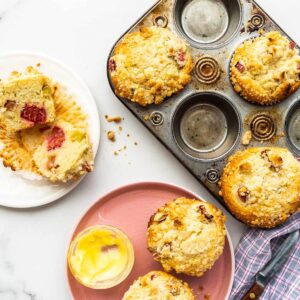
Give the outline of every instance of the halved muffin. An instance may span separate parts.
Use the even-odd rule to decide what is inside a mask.
[[[121,300],[186,300],[196,300],[191,289],[188,284],[178,279],[171,275],[161,271],[152,271],[147,274],[138,278],[130,287]]]
[[[270,105],[284,100],[298,89],[300,85],[300,60],[299,51],[294,42],[283,36],[278,31],[273,31],[261,36],[246,41],[236,49],[231,62],[231,80],[236,92],[240,93],[241,96],[248,101],[262,105]]]
[[[67,181],[71,179],[76,179],[88,172],[92,171],[93,167],[93,161],[91,145],[86,131],[75,127],[71,124],[61,120],[59,120],[50,126],[41,127],[28,130],[22,133],[22,138],[23,144],[28,151],[32,152],[33,160],[37,168],[39,173],[54,182],[57,181]]]
[[[211,269],[214,264],[223,252],[225,243],[226,232],[225,225],[225,217],[219,209],[209,203],[199,200],[179,198],[158,209],[158,210],[151,218],[149,223],[147,235],[148,237],[148,249],[153,255],[154,259],[161,263],[165,271],[169,272],[173,270],[178,273],[183,273],[187,275],[201,277],[207,270]]]
[[[193,68],[192,57],[185,42],[176,36],[168,29],[152,26],[154,27],[142,27],[139,31],[127,34],[116,47],[113,56],[109,62],[110,75],[117,95],[121,97],[126,98],[143,106],[154,103],[159,105],[164,99],[181,90],[188,84],[191,78],[190,74]]]
[[[234,215],[243,222],[253,227],[268,228],[272,228],[282,223],[287,220],[289,216],[296,212],[300,206],[300,164],[287,149],[283,148],[269,147],[263,147],[259,148],[251,148],[244,151],[238,152],[232,156],[224,170],[220,183],[221,189],[220,193],[229,208]]]
[[[55,117],[55,111],[50,80],[45,76],[34,69],[30,67],[23,73],[13,72],[10,77],[0,83],[0,123],[8,132],[16,132],[20,130],[32,127],[39,124],[45,124],[53,121]]]

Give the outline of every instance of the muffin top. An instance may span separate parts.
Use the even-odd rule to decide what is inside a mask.
[[[139,31],[127,34],[115,48],[114,55],[109,62],[109,66],[111,78],[118,96],[125,98],[144,106],[154,103],[159,104],[167,97],[183,89],[185,85],[189,83],[190,79],[190,73],[193,67],[191,56],[184,41],[175,36],[170,30],[154,26],[141,28]]]
[[[175,300],[194,300],[195,298],[188,284],[178,279],[171,275],[161,271],[153,271],[141,277],[140,277],[133,283],[129,289],[125,294],[121,300]]]
[[[182,273],[193,276],[202,276],[204,272],[211,268],[223,251],[224,247],[226,232],[224,223],[225,217],[222,212],[211,204],[200,200],[195,200],[183,198],[179,198],[158,209],[158,211],[151,217],[148,228],[148,249],[153,255],[155,260],[159,261],[167,272],[174,270],[178,273]]]
[[[55,113],[54,102],[50,92],[52,92],[51,87],[50,79],[37,71],[33,67],[28,67],[25,72],[21,73],[16,71],[12,72],[11,76],[0,82],[0,125],[4,127],[9,132],[13,133],[23,129],[30,128],[38,124],[45,124],[53,121],[55,117]]]
[[[234,154],[229,160],[221,179],[221,194],[232,213],[243,222],[253,227],[270,228],[274,227],[282,223],[300,207],[300,164],[287,149],[281,148],[262,148],[253,148]]]
[[[234,88],[242,97],[251,102],[263,105],[270,105],[285,99],[299,88],[300,84],[300,80],[299,76],[300,70],[300,60],[299,51],[296,47],[295,43],[280,34],[279,32],[273,31],[253,39],[245,41],[242,45],[237,48],[233,56],[231,63],[231,78]]]

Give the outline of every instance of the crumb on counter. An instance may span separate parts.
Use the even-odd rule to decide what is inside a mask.
[[[41,66],[41,63],[37,63],[36,66],[39,67]]]
[[[130,137],[130,134],[127,134],[127,137]]]
[[[136,142],[134,142],[134,145],[137,146],[139,144]]]
[[[122,131],[124,129],[120,126],[118,127],[119,131]]]
[[[114,151],[114,155],[117,156],[118,154],[118,152],[116,151]]]
[[[115,133],[112,131],[108,131],[107,136],[110,141],[114,142],[115,140]]]
[[[106,119],[108,123],[109,122],[119,123],[123,120],[121,116],[117,116],[113,117],[106,115],[105,116]]]
[[[145,115],[144,118],[145,121],[148,121],[149,119],[149,115]]]
[[[244,135],[243,136],[242,141],[242,145],[246,146],[249,145],[252,139],[252,135],[251,131],[246,131]]]

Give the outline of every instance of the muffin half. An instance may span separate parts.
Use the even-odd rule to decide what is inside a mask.
[[[16,132],[23,129],[30,128],[38,124],[45,124],[53,121],[55,117],[55,111],[53,98],[51,97],[52,92],[50,80],[44,75],[30,67],[23,73],[13,72],[9,78],[0,83],[0,123],[8,132]]]
[[[133,283],[129,289],[125,294],[121,300],[162,300],[160,299],[169,300],[196,300],[191,289],[188,284],[178,279],[171,275],[161,271],[153,271],[141,277],[140,277]]]
[[[262,148],[253,148],[234,154],[229,160],[221,179],[221,194],[232,213],[243,222],[253,227],[270,228],[277,226],[287,220],[289,216],[296,212],[300,206],[300,164],[287,149],[281,148]]]
[[[75,127],[70,123],[60,120],[49,126],[28,130],[22,134],[22,140],[24,145],[28,151],[32,152],[33,160],[40,174],[54,182],[59,181],[65,182],[72,179],[77,179],[87,172],[92,171],[93,165],[93,160],[91,147],[87,133],[83,130]]]
[[[299,76],[300,70],[300,60],[299,51],[296,47],[295,43],[280,34],[279,32],[273,31],[253,39],[245,41],[242,45],[237,48],[233,56],[231,63],[231,78],[235,91],[239,93],[242,97],[250,102],[262,105],[270,105],[284,100],[298,89],[300,85],[300,80]]]
[[[183,198],[179,198],[158,209],[158,211],[151,217],[148,228],[148,249],[153,255],[155,260],[159,261],[162,265],[165,271],[169,272],[173,270],[178,273],[182,273],[193,276],[201,276],[212,267],[224,250],[226,232],[224,223],[225,217],[222,212],[211,204],[203,201]]]
[[[115,49],[114,55],[109,62],[110,75],[117,95],[121,97],[126,98],[143,106],[154,103],[159,105],[164,99],[181,90],[188,84],[191,78],[190,73],[192,69],[192,59],[187,46],[184,41],[175,36],[170,30],[154,26],[141,28],[140,31],[127,34]]]

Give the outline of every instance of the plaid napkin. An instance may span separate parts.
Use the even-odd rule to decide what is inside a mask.
[[[251,287],[254,282],[254,277],[267,263],[271,258],[273,252],[281,245],[285,235],[292,232],[300,229],[300,213],[298,213],[293,216],[284,224],[272,230],[267,230],[251,229],[246,232],[241,240],[235,253],[236,263],[235,277],[232,291],[229,300],[240,300]],[[275,277],[270,281],[260,299],[265,300],[300,300],[300,240],[299,240],[294,250],[285,264]]]

